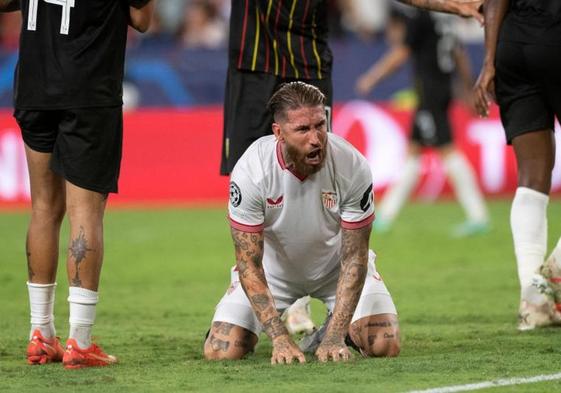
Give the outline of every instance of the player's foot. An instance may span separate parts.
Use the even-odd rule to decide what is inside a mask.
[[[68,339],[66,343],[66,350],[64,353],[63,364],[66,369],[75,369],[87,367],[95,367],[106,366],[117,363],[117,358],[114,356],[105,354],[102,349],[95,344],[91,344],[89,348],[83,349],[79,348],[75,340],[73,339]]]
[[[560,238],[556,246],[549,257],[546,260],[540,269],[540,273],[547,281],[549,287],[552,293],[552,295],[556,304],[556,308],[558,312],[561,312],[561,240]]]
[[[294,334],[305,333],[310,334],[315,330],[315,326],[311,318],[310,303],[310,296],[306,296],[297,300],[289,307],[285,310],[280,319],[284,322],[287,329],[290,334]]]
[[[461,224],[460,224],[453,228],[451,236],[455,238],[461,238],[473,236],[480,235],[488,233],[490,229],[490,225],[486,222],[467,221]]]
[[[27,360],[28,364],[32,365],[45,364],[51,362],[59,362],[63,360],[64,350],[57,336],[49,339],[44,338],[39,329],[34,329],[32,336],[27,348]]]
[[[327,317],[324,323],[317,329],[310,333],[305,335],[301,339],[298,343],[299,348],[303,353],[307,353],[314,354],[324,338],[326,333],[327,327],[331,318],[332,314],[330,313]]]
[[[544,327],[554,325],[559,325],[561,322],[561,315],[556,309],[552,291],[544,277],[536,273],[532,280],[532,285],[523,291],[523,297],[520,304],[518,319],[518,330],[523,331],[532,330],[539,327]]]

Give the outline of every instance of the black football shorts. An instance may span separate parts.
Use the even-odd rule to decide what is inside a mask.
[[[122,152],[123,122],[122,107],[112,107],[89,108],[56,110],[24,110],[16,109],[14,115],[21,129],[23,139],[26,145],[33,150],[45,153],[52,153],[51,162],[51,169],[71,183],[79,187],[104,194],[117,192]]]
[[[439,91],[433,91],[433,96],[429,99],[424,99],[420,102],[413,119],[413,128],[411,136],[411,140],[422,146],[429,147],[441,147],[452,143],[451,128],[448,113],[450,102],[450,95],[445,91]]]
[[[221,167],[220,171],[222,175],[230,174],[239,158],[252,143],[261,137],[272,134],[272,127],[273,119],[267,108],[267,104],[270,98],[282,83],[295,81],[295,79],[279,77],[269,73],[244,71],[230,67],[228,71],[225,96],[224,111],[224,123]],[[318,80],[303,80],[305,82],[318,87],[327,98],[326,107],[330,111],[332,99],[332,83],[330,78]],[[331,116],[329,111],[327,118],[330,125]]]
[[[509,145],[516,136],[529,132],[547,129],[554,130],[554,115],[559,119],[561,115],[561,46],[529,44],[499,41],[497,49],[496,60],[496,76],[495,80],[497,100],[499,105],[501,118]]]

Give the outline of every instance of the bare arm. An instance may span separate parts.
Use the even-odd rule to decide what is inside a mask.
[[[129,24],[136,30],[143,33],[147,31],[150,26],[154,12],[155,4],[155,0],[151,0],[141,8],[137,8],[133,6],[128,7],[130,8],[129,15],[130,13],[130,19]]]
[[[10,12],[20,10],[20,0],[0,0],[0,12]]]
[[[485,23],[485,56],[481,72],[474,88],[476,109],[480,116],[488,116],[490,104],[494,97],[495,59],[499,33],[503,21],[509,6],[510,0],[487,0],[484,7]]]
[[[273,344],[272,364],[281,363],[291,363],[294,359],[305,363],[305,357],[290,337],[288,332],[275,306],[273,297],[268,286],[262,264],[264,241],[263,232],[249,233],[232,228],[231,232],[234,243],[237,265],[241,284],[249,300],[256,315]]]
[[[363,228],[355,230],[342,229],[342,256],[341,269],[337,287],[335,308],[324,338],[316,353],[319,360],[326,363],[331,357],[334,361],[350,359],[350,352],[345,343],[345,338],[349,330],[350,324],[362,291],[367,271],[368,257],[368,247],[371,225]]]
[[[483,17],[479,11],[484,1],[482,0],[399,0],[400,2],[420,8],[436,11],[455,14],[465,17],[473,17],[481,23],[483,23]]]
[[[388,52],[365,73],[360,76],[356,84],[356,89],[359,94],[364,95],[368,94],[380,82],[392,74],[408,60],[410,53],[410,51],[408,47],[404,45],[394,45]]]
[[[473,95],[472,90],[473,82],[473,77],[471,65],[469,58],[465,50],[462,45],[457,45],[453,51],[453,55],[460,83],[460,96],[464,103],[470,107],[474,106],[473,105]]]
[[[355,88],[358,94],[365,95],[369,93],[380,82],[392,74],[408,60],[410,53],[410,49],[405,43],[405,37],[407,32],[405,23],[401,19],[390,18],[386,28],[386,38],[391,48],[366,72],[357,79]]]

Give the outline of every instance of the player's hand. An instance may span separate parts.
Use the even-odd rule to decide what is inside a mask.
[[[273,348],[271,360],[271,364],[290,364],[294,361],[298,361],[300,363],[305,363],[306,361],[305,356],[299,348],[290,337],[288,335],[277,337],[273,342]]]
[[[463,17],[472,17],[478,21],[482,26],[484,23],[484,17],[482,11],[484,0],[456,0],[456,13]]]
[[[374,84],[368,74],[367,73],[362,75],[358,78],[358,79],[355,85],[355,90],[358,94],[362,96],[366,96],[373,88]]]
[[[347,361],[351,359],[352,355],[349,349],[345,343],[344,344],[344,339],[335,341],[327,339],[325,339],[324,340],[317,349],[315,354],[320,362],[327,362],[331,360],[335,362],[343,361]]]
[[[492,102],[496,101],[495,94],[495,86],[494,82],[495,76],[495,70],[494,66],[484,66],[482,69],[480,74],[474,87],[474,103],[475,109],[479,116],[485,118],[489,116],[489,109]]]

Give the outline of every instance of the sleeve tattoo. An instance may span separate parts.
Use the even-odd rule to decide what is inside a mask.
[[[272,340],[280,336],[289,335],[275,306],[273,298],[268,286],[262,264],[264,244],[264,237],[262,232],[254,233],[248,233],[232,228],[231,232],[234,244],[236,257],[236,262],[242,287],[249,299],[253,309],[257,317],[262,324],[266,333]]]
[[[342,229],[342,254],[341,269],[337,286],[336,299],[334,311],[324,341],[327,344],[333,344],[340,343],[346,336],[363,288],[368,266],[368,245],[371,229],[371,225],[357,230]]]

